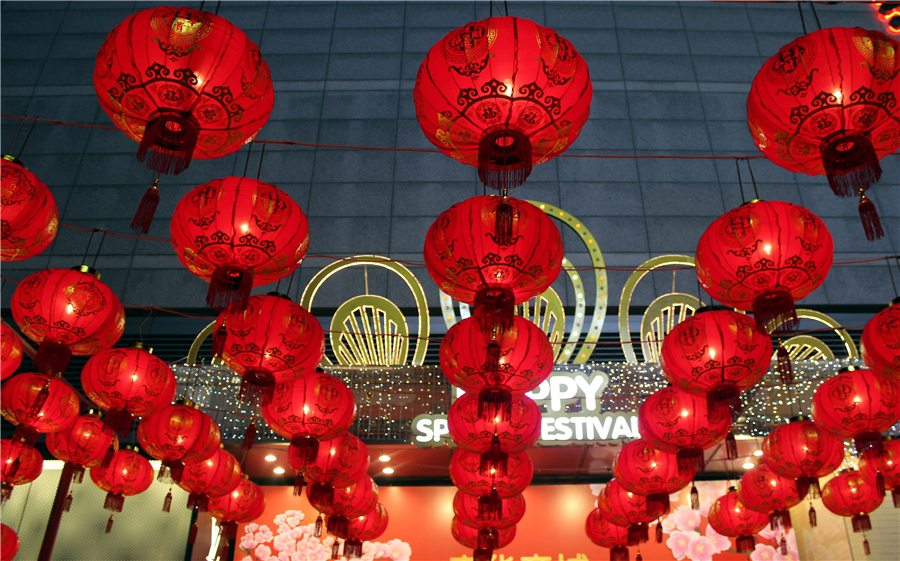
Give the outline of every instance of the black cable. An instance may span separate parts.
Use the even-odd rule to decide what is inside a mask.
[[[797,3],[803,31],[803,35],[807,35],[807,32],[805,20],[803,16],[802,9],[802,4],[803,3],[799,2]]]
[[[504,0],[504,7],[507,18],[509,16],[507,0]]]
[[[257,181],[259,181],[260,177],[263,160],[266,147],[266,146],[265,142],[262,146],[261,155],[259,161],[257,176]]]
[[[754,175],[752,171],[752,167],[749,160],[747,160],[748,168],[751,178],[752,183],[754,188],[755,197],[758,201],[760,199]]]
[[[91,236],[88,243],[83,256],[82,261],[82,265],[84,265],[93,239],[95,234],[98,230],[97,228],[93,228],[91,232]]]
[[[12,154],[12,151],[15,144],[17,140],[19,134],[25,122],[25,120],[21,120],[20,124],[9,148],[7,152],[7,154]]]
[[[221,6],[221,0],[219,0],[217,3],[217,4],[214,15],[218,15],[219,9]]]
[[[889,274],[894,292],[895,292],[895,297],[898,296],[898,293],[893,274],[891,265],[890,264],[890,259],[886,259],[886,263],[888,267]],[[900,269],[900,260],[895,259],[898,264],[898,269]]]
[[[107,232],[105,230],[101,230],[103,233],[92,265],[91,268],[96,268],[96,263],[102,248],[103,243],[105,240]]]
[[[245,168],[243,173],[243,177],[246,178],[249,165],[250,158],[252,150],[252,143],[248,143],[248,152],[245,164]]]
[[[818,17],[816,9],[813,2],[809,2],[811,8],[818,28],[821,31],[822,27]]]
[[[739,186],[741,195],[742,203],[745,203],[746,201],[743,189],[741,174],[739,166],[739,159],[735,159],[735,161],[739,183]]]
[[[23,144],[18,153],[17,158],[21,158],[21,156],[28,141],[35,127],[37,120],[34,120],[23,142]]]

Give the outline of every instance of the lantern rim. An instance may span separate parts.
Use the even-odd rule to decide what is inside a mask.
[[[900,296],[898,296],[890,301],[888,307],[891,307],[900,304]]]
[[[17,158],[11,155],[7,154],[3,154],[0,158],[2,158],[2,159],[18,165],[27,170],[28,168]]]
[[[94,276],[98,280],[100,280],[101,275],[99,271],[89,266],[83,264],[78,266],[73,267],[70,269],[76,271]]]
[[[153,354],[153,348],[146,345],[142,342],[133,342],[128,348],[143,350],[149,353],[149,354]]]
[[[283,293],[281,293],[277,291],[271,291],[266,294],[268,296],[272,296],[282,298],[291,302],[293,302],[291,298],[287,295]]]
[[[838,370],[838,374],[841,374],[849,372],[865,370],[863,368],[852,365],[848,365]]]
[[[800,414],[789,418],[789,423],[808,422],[812,420],[808,415]]]

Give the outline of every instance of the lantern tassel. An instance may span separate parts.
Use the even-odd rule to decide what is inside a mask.
[[[895,508],[900,508],[900,485],[892,487],[892,497],[893,503]]]
[[[109,428],[118,434],[120,438],[127,438],[128,434],[130,433],[133,421],[133,415],[126,410],[119,409],[119,410],[109,410],[104,418],[104,421]]]
[[[802,498],[808,496],[812,499],[820,498],[821,494],[818,478],[809,476],[802,476],[796,480],[797,494]]]
[[[492,489],[489,494],[479,497],[478,502],[478,519],[482,521],[498,521],[502,519],[502,501],[496,489]]]
[[[3,482],[0,488],[0,504],[5,503],[11,496],[12,491],[14,487],[9,483]]]
[[[478,401],[478,414],[480,419],[487,421],[494,421],[498,418],[502,421],[509,421],[511,417],[512,405],[512,394],[507,390],[496,388],[485,388],[479,392]]]
[[[691,508],[694,510],[699,510],[700,508],[699,492],[694,483],[692,481],[692,486],[690,492]]]
[[[207,512],[208,510],[209,499],[207,495],[196,493],[192,491],[188,497],[187,504],[187,508],[190,509],[197,508],[198,512]]]
[[[799,324],[793,299],[790,292],[786,290],[775,290],[758,295],[753,302],[753,312],[758,330],[762,333],[769,333],[768,325],[774,323],[773,332],[783,333],[793,331]]]
[[[485,334],[492,335],[508,331],[512,327],[514,320],[515,303],[513,294],[510,290],[501,288],[483,288],[476,292],[473,316],[477,319],[480,330]]]
[[[64,498],[63,509],[64,512],[68,512],[70,511],[73,500],[73,495],[71,491],[69,491],[69,492],[65,499]]]
[[[482,528],[478,530],[477,539],[477,543],[478,549],[493,549],[498,546],[499,536],[498,532],[492,528]]]
[[[729,460],[733,460],[738,458],[738,450],[736,440],[733,433],[730,429],[727,434],[725,439],[726,451],[726,458]]]
[[[739,389],[736,385],[722,383],[709,390],[707,394],[707,408],[710,419],[715,422],[723,418],[731,419],[742,410],[742,406]]]
[[[164,512],[169,513],[171,509],[172,499],[171,487],[164,499],[162,510]]]
[[[877,432],[866,432],[858,434],[854,438],[854,443],[858,454],[862,456],[866,451],[871,450],[870,454],[876,457],[880,457],[884,455],[883,438],[881,433]]]
[[[301,496],[302,494],[305,483],[305,478],[302,472],[298,472],[295,476],[293,490],[293,496]]]
[[[211,355],[214,358],[223,356],[222,355],[227,338],[227,334],[228,334],[225,322],[224,321],[215,329],[212,342]]]
[[[314,530],[314,537],[321,537],[324,524],[324,516],[320,513],[317,518],[315,523]]]
[[[333,506],[334,496],[334,488],[332,485],[319,483],[311,484],[309,491],[309,501],[315,505],[329,508]]]
[[[39,437],[39,433],[32,427],[23,425],[19,425],[15,430],[12,440],[23,443],[21,444],[28,448],[34,448]]]
[[[502,247],[508,247],[517,241],[513,236],[513,227],[515,219],[515,210],[506,197],[503,197],[496,208],[495,221],[495,231],[493,241],[498,245]]]
[[[501,348],[498,341],[490,341],[487,346],[486,351],[486,358],[484,366],[484,370],[487,372],[496,372],[500,371]]]
[[[340,554],[340,545],[341,545],[339,540],[335,539],[332,546],[332,559],[338,559]]]
[[[817,514],[812,504],[810,504],[810,508],[808,513],[809,523],[811,528],[817,527]]]
[[[305,435],[294,435],[291,440],[290,447],[293,449],[294,457],[298,467],[310,467],[315,461],[318,453],[319,443],[317,439],[311,436]]]
[[[209,307],[218,312],[222,311],[230,305],[234,304],[232,311],[243,311],[248,303],[253,284],[253,275],[250,270],[235,266],[220,266],[215,269],[211,278],[206,300]]]
[[[790,513],[787,509],[782,509],[780,510],[776,510],[769,513],[770,525],[773,530],[780,528],[785,531],[786,531],[792,528],[792,523]]]
[[[850,197],[858,191],[867,189],[879,180],[882,174],[882,170],[875,150],[871,140],[861,135],[846,135],[834,139],[822,148],[821,153],[824,167],[829,184],[835,195],[842,197]]]
[[[346,534],[347,534],[349,521],[346,517],[338,515],[329,516],[326,524],[328,533],[330,533],[339,538],[345,538]]]
[[[232,521],[228,521],[221,524],[223,535],[223,541],[234,540],[236,539],[237,535],[238,526],[237,522]]]
[[[788,553],[788,548],[786,540],[784,536],[782,536],[780,542],[780,550],[782,555],[787,555]]]
[[[109,467],[116,452],[115,439],[110,444],[110,445],[107,449],[103,459],[101,463],[101,468],[105,469]]]
[[[623,546],[617,546],[610,549],[610,561],[629,561],[629,551],[627,547]]]
[[[501,476],[507,476],[508,453],[502,451],[500,441],[498,436],[494,435],[491,440],[490,449],[481,453],[479,471],[481,475],[486,476],[494,474]]]
[[[661,521],[658,522],[655,528],[655,533],[656,543],[660,544],[663,543],[664,535],[663,529]]]
[[[149,231],[160,200],[160,195],[158,189],[159,179],[157,178],[149,189],[144,194],[133,219],[130,225],[132,231],[146,235]]]
[[[782,385],[794,384],[794,377],[791,359],[789,353],[779,339],[779,345],[776,352],[777,364],[777,369]]]
[[[705,469],[705,458],[704,451],[700,448],[685,448],[678,451],[676,455],[679,472],[683,474],[689,473],[696,467],[696,473],[702,473]]]
[[[34,417],[37,417],[41,415],[41,410],[44,406],[49,396],[49,389],[50,381],[48,379],[39,391],[32,402],[30,414]]]
[[[46,339],[42,341],[37,350],[33,362],[34,366],[42,373],[48,375],[55,375],[64,373],[72,355],[71,349],[65,345]]]
[[[255,407],[268,405],[271,401],[276,383],[274,375],[267,371],[255,370],[249,370],[242,375],[239,396],[240,401],[251,405]]]
[[[4,476],[11,479],[14,478],[18,471],[21,464],[21,459],[17,456],[13,461],[9,463],[9,468],[8,466],[5,470]]]
[[[114,512],[121,512],[124,504],[124,496],[118,493],[108,492],[105,499],[104,505],[104,509]]]
[[[643,558],[640,552],[639,550],[636,556],[636,560],[634,561],[643,561]]]
[[[111,514],[107,522],[105,530],[105,533],[108,534],[110,533],[113,527],[114,521],[114,516],[115,515]]]
[[[227,538],[226,540],[222,540],[222,544],[219,550],[218,554],[220,561],[226,561],[229,557],[229,552],[230,548]]]
[[[866,237],[869,242],[884,237],[884,231],[874,203],[860,189],[860,199],[858,209],[861,221],[863,225]]]
[[[189,167],[200,131],[188,112],[168,110],[149,120],[146,125],[137,153],[137,159],[145,164],[147,168],[164,174],[178,175]]]
[[[868,556],[871,554],[870,546],[866,536],[864,536],[863,544],[864,550],[865,555]]]
[[[878,470],[876,478],[876,487],[880,496],[884,497],[886,493],[886,488],[884,475]]]
[[[668,513],[670,509],[669,493],[650,493],[646,499],[646,512],[648,516],[652,516],[658,518]]]
[[[736,540],[736,549],[738,553],[749,553],[754,551],[756,542],[754,535],[740,535]]]
[[[493,557],[493,549],[479,549],[475,548],[473,552],[473,561],[492,561]]]
[[[627,534],[627,546],[635,546],[649,541],[649,526],[645,523],[638,524],[633,524],[628,527]]]
[[[256,437],[257,431],[254,418],[248,425],[243,438],[241,448],[241,457],[245,458],[247,454],[252,447]]]
[[[344,556],[350,559],[356,559],[362,557],[362,541],[355,539],[350,539],[345,541],[344,548]]]
[[[853,531],[855,533],[866,532],[872,530],[870,518],[866,513],[853,516],[851,519]]]
[[[504,191],[514,189],[524,184],[532,170],[532,148],[530,139],[523,133],[517,130],[504,128],[485,133],[479,141],[478,158],[478,177],[486,186],[496,190]],[[508,92],[503,95],[513,95],[513,92]]]
[[[195,522],[191,527],[188,538],[188,543],[195,544],[196,540],[199,530],[197,523]]]

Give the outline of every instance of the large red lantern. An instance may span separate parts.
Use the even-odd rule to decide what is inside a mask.
[[[388,526],[389,518],[386,508],[380,503],[377,503],[370,511],[363,515],[351,519],[348,524],[347,534],[347,538],[344,544],[343,555],[351,559],[362,557],[362,542],[374,540],[381,536]]]
[[[242,481],[242,470],[240,464],[234,456],[220,447],[215,453],[208,458],[200,462],[192,464],[185,464],[184,469],[179,486],[189,493],[187,508],[191,509],[196,507],[201,513],[208,510],[210,498],[217,497],[233,492]]]
[[[243,310],[227,309],[217,317],[213,352],[242,377],[240,394],[243,400],[258,402],[270,399],[276,382],[287,381],[314,370],[324,358],[325,344],[324,331],[316,318],[302,307],[283,295],[272,293],[265,296],[252,296]]]
[[[501,17],[473,22],[451,32],[430,49],[419,69],[414,88],[416,115],[425,136],[448,156],[468,165],[477,166],[480,180],[494,189],[512,189],[524,183],[533,166],[547,161],[566,150],[578,136],[589,115],[592,95],[592,85],[586,63],[569,41],[559,36],[555,31],[523,18]]]
[[[692,394],[706,396],[708,409],[719,414],[730,415],[740,411],[740,392],[757,384],[765,375],[771,362],[772,346],[771,339],[757,330],[751,317],[728,310],[702,310],[697,314],[679,323],[665,336],[660,355],[660,364],[668,380],[675,386]]]
[[[108,466],[119,447],[119,442],[115,432],[106,425],[98,414],[92,412],[79,417],[68,429],[48,434],[46,440],[47,448],[54,457],[61,461],[71,464],[74,469],[74,480],[81,482],[85,468],[102,467]]]
[[[23,373],[15,376],[4,383],[0,392],[2,404],[0,411],[5,419],[16,426],[14,439],[23,441],[28,446],[34,446],[39,433],[51,433],[64,430],[76,422],[79,414],[79,401],[76,392],[69,384],[59,377],[33,373]]]
[[[885,377],[874,375],[871,371],[850,366],[841,369],[837,375],[827,380],[818,387],[813,397],[811,411],[813,421],[824,430],[841,439],[853,439],[858,453],[872,449],[878,454],[883,453],[882,432],[887,430],[900,420],[900,389],[897,382]]]
[[[288,459],[291,466],[296,472],[294,494],[299,495],[303,485],[304,477],[313,482],[313,487],[321,487],[310,491],[312,496],[333,497],[334,488],[348,485],[360,478],[368,471],[369,455],[366,445],[354,434],[346,433],[333,439],[320,442],[314,461],[307,463],[302,450],[294,447],[289,447]]]
[[[826,175],[833,192],[840,197],[862,195],[860,214],[871,203],[862,193],[881,177],[880,159],[896,151],[900,144],[900,110],[895,102],[900,66],[900,44],[882,33],[858,28],[835,27],[815,31],[792,41],[766,62],[753,81],[747,104],[748,124],[757,147],[773,162],[791,171],[815,175]],[[883,236],[872,223],[865,230],[870,240]]]
[[[853,532],[864,532],[872,529],[868,514],[877,509],[883,501],[884,495],[878,491],[877,486],[870,483],[858,472],[851,470],[845,470],[827,482],[822,489],[822,502],[829,511],[839,516],[851,517]]]
[[[669,512],[669,496],[685,487],[695,477],[695,465],[690,465],[686,471],[681,471],[678,466],[677,457],[673,454],[661,450],[649,444],[646,440],[638,439],[623,445],[617,455],[613,464],[613,475],[619,486],[632,493],[646,498],[647,513],[657,518]]]
[[[12,487],[33,481],[42,474],[43,459],[39,451],[19,440],[1,439],[0,444],[0,475],[2,475],[2,491],[0,491],[0,499],[4,502],[11,496]]]
[[[554,360],[553,349],[546,334],[534,323],[523,317],[516,316],[510,329],[484,332],[475,318],[465,318],[451,327],[442,340],[440,348],[440,358],[441,370],[450,382],[468,392],[479,392],[479,411],[492,418],[499,413],[508,419],[512,395],[521,394],[534,390],[552,371]]]
[[[504,528],[475,528],[467,525],[455,516],[451,522],[451,534],[462,546],[474,549],[473,561],[491,561],[493,557],[493,550],[505,547],[512,542],[516,534],[516,527],[512,526]]]
[[[776,426],[765,438],[762,445],[763,459],[768,468],[781,477],[795,480],[798,494],[805,497],[809,491],[811,497],[815,498],[819,496],[819,479],[837,470],[843,462],[844,456],[843,442],[830,434],[804,416],[791,418],[790,424]]]
[[[223,550],[227,545],[227,541],[236,539],[238,524],[250,522],[262,515],[266,504],[264,492],[258,485],[250,481],[245,477],[233,491],[219,496],[210,498],[208,512],[217,519],[223,530]]]
[[[483,474],[481,470],[481,454],[458,449],[452,456],[450,464],[450,474],[453,484],[463,492],[478,497],[495,495],[501,498],[509,498],[519,494],[531,483],[533,476],[533,468],[531,460],[525,452],[509,454],[507,461],[507,469],[505,475],[497,470]]]
[[[307,218],[293,199],[273,185],[242,177],[225,177],[196,187],[178,202],[170,224],[173,247],[182,263],[191,273],[210,284],[206,304],[219,312],[236,300],[240,308],[246,307],[252,287],[272,283],[292,273],[305,257],[309,242],[309,227]]]
[[[606,520],[613,524],[628,528],[628,541],[627,545],[631,546],[647,542],[649,538],[649,528],[647,523],[659,517],[654,513],[648,511],[646,497],[630,492],[621,485],[614,478],[602,488],[598,497],[598,509]]]
[[[628,537],[628,529],[624,527],[612,524],[606,518],[600,510],[596,508],[589,513],[587,518],[585,527],[586,533],[591,541],[596,545],[610,549],[610,561],[629,561],[629,551],[627,547]]]
[[[716,532],[724,536],[736,539],[736,550],[740,553],[749,553],[755,550],[755,535],[766,527],[770,523],[767,514],[751,510],[743,505],[736,487],[730,487],[727,493],[714,501],[709,510],[708,516],[709,524]]]
[[[48,269],[32,274],[20,282],[13,294],[11,306],[14,319],[24,335],[39,345],[34,361],[35,366],[44,373],[64,372],[71,355],[92,355],[112,347],[121,336],[124,330],[125,317],[124,309],[118,298],[109,287],[99,280],[101,274],[83,265],[75,269]]]
[[[90,472],[91,480],[102,490],[108,492],[103,507],[113,513],[122,511],[125,497],[139,494],[147,490],[153,481],[153,469],[149,461],[138,453],[136,448],[129,447],[117,451],[107,467],[91,467]],[[113,523],[113,514],[111,514],[106,527],[106,534],[111,531]]]
[[[94,83],[101,106],[121,130],[140,144],[137,157],[157,172],[177,174],[186,169],[192,158],[205,159],[220,157],[234,152],[252,140],[267,121],[273,107],[274,95],[270,72],[257,47],[242,31],[222,17],[188,8],[163,6],[144,10],[130,16],[110,32],[98,53],[94,73]]]
[[[162,461],[157,479],[177,483],[181,480],[185,464],[196,464],[210,457],[219,450],[221,436],[218,424],[208,415],[200,410],[192,403],[179,399],[174,404],[166,406],[144,418],[138,427],[137,436],[139,441],[149,455]]]
[[[804,497],[798,494],[796,485],[793,480],[781,477],[771,470],[767,465],[763,464],[750,469],[742,475],[739,497],[741,503],[755,512],[768,514],[770,523],[773,529],[781,527],[786,530],[792,528],[792,523],[789,509],[802,501]]]
[[[731,419],[726,416],[715,416],[708,413],[706,399],[688,393],[674,387],[667,387],[649,396],[639,408],[638,417],[638,425],[641,438],[651,446],[662,451],[676,454],[679,470],[685,473],[692,471],[703,472],[705,465],[704,450],[708,449],[725,439],[731,425]]]
[[[315,460],[319,445],[319,441],[330,440],[346,432],[355,420],[355,401],[352,393],[342,381],[336,377],[316,371],[288,381],[276,384],[272,400],[261,408],[262,416],[273,431],[283,437],[291,440],[290,446],[301,451],[301,456],[309,463]]]
[[[893,504],[895,508],[900,508],[900,441],[889,436],[884,443],[884,452],[881,456],[874,454],[863,454],[859,460],[859,472],[869,484],[874,484],[883,494],[887,488],[891,488]]]
[[[896,382],[900,382],[900,298],[892,301],[890,306],[873,317],[865,326],[860,341],[860,353],[865,363],[873,373],[892,379]]]
[[[495,316],[504,319],[499,328],[507,329],[513,326],[513,307],[544,292],[558,276],[564,253],[559,229],[543,211],[530,203],[513,198],[493,196],[477,196],[456,204],[441,214],[428,230],[424,248],[424,258],[429,274],[441,290],[457,300],[476,306],[476,314],[486,314],[481,326],[495,327],[490,321]]]
[[[759,330],[766,333],[774,320],[776,329],[787,332],[798,325],[794,303],[803,299],[822,284],[832,264],[834,247],[832,238],[823,221],[805,208],[781,201],[751,201],[731,210],[712,222],[700,238],[695,255],[697,276],[704,289],[714,298],[726,306],[753,313]]]
[[[54,240],[58,231],[59,213],[53,195],[43,182],[32,173],[17,158],[3,154],[0,164],[2,175],[0,182],[0,192],[2,192],[2,241],[0,241],[0,260],[7,262],[21,261],[39,254],[47,248]]]
[[[462,491],[458,490],[453,499],[453,510],[456,517],[466,525],[477,528],[483,528],[492,527],[498,529],[502,529],[514,526],[521,520],[525,513],[526,507],[525,498],[520,494],[505,498],[500,498],[495,492],[490,495],[476,497]]]
[[[338,537],[346,539],[350,519],[361,516],[370,511],[378,501],[378,487],[369,475],[363,474],[351,482],[340,486],[334,489],[333,497],[325,497],[317,493],[313,485],[307,488],[307,497],[313,507],[321,513],[328,515],[327,531]]]
[[[175,375],[165,362],[152,355],[152,349],[136,342],[132,347],[107,350],[92,356],[83,368],[81,378],[83,389],[88,398],[107,413],[105,422],[123,438],[129,433],[134,417],[144,417],[165,406],[173,400],[176,389]]]
[[[0,524],[0,561],[12,561],[18,552],[20,543],[17,533],[8,526],[4,524]]]
[[[17,370],[20,365],[22,360],[23,348],[22,343],[18,335],[10,326],[4,322],[0,324],[0,379],[4,380],[9,377]]]

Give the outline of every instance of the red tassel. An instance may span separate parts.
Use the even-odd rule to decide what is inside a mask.
[[[496,208],[494,242],[502,247],[508,247],[517,241],[513,236],[513,227],[515,219],[515,210],[506,197],[503,197]]]
[[[700,508],[699,494],[698,490],[692,481],[692,486],[690,492],[691,508],[694,510],[699,510]]]
[[[736,540],[736,549],[738,553],[752,553],[755,549],[755,537],[752,535],[740,535]]]
[[[222,561],[226,561],[229,556],[230,547],[227,539],[222,541],[222,544],[219,550],[219,559]]]
[[[639,550],[638,552],[635,561],[643,561],[643,558]]]
[[[676,455],[679,471],[682,474],[691,472],[695,468],[697,473],[702,473],[705,469],[705,458],[704,451],[700,448],[686,448],[678,451]]]
[[[792,528],[792,523],[789,510],[783,509],[781,510],[776,510],[769,513],[770,525],[773,530],[780,529],[786,531]]]
[[[781,383],[785,385],[792,384],[794,383],[794,376],[790,356],[786,348],[782,345],[779,339],[779,345],[776,352],[777,364],[777,370],[779,374]]]
[[[707,392],[707,405],[708,415],[711,421],[716,422],[720,419],[725,418],[732,419],[737,414],[741,412],[742,408],[739,388],[732,384],[719,384]]]
[[[158,190],[159,180],[157,177],[151,187],[144,194],[134,217],[130,225],[132,231],[146,235],[149,231],[160,200],[160,195]]]
[[[244,403],[250,404],[254,407],[265,406],[270,403],[273,395],[276,382],[274,375],[266,371],[250,370],[242,374],[239,396],[239,400]]]
[[[113,441],[107,449],[103,459],[101,463],[101,468],[105,469],[109,467],[116,452],[115,441]]]
[[[21,442],[25,447],[32,448],[35,446],[39,437],[39,433],[32,427],[23,425],[19,425],[15,430],[12,440],[14,441]]]
[[[503,128],[485,133],[479,141],[478,160],[478,177],[486,186],[496,190],[508,191],[524,184],[532,170],[532,148],[530,140],[524,133],[516,130]],[[507,92],[511,96],[514,92]]]
[[[243,311],[246,307],[249,300],[253,284],[253,273],[247,269],[235,266],[221,266],[215,269],[211,278],[206,300],[209,307],[219,313],[233,304],[232,311]]]
[[[13,461],[9,463],[9,467],[5,468],[5,476],[11,479],[14,478],[17,473],[21,463],[20,457],[16,457]]]
[[[795,330],[799,324],[793,299],[790,292],[783,290],[776,290],[758,295],[753,302],[753,312],[758,330],[762,333],[769,333],[768,328],[770,323],[774,323],[773,332],[783,333]]]
[[[492,561],[493,557],[493,549],[474,549],[473,554],[473,561]]]
[[[646,499],[646,512],[648,516],[658,518],[668,513],[670,509],[669,493],[650,493]]]
[[[238,525],[237,522],[232,521],[228,521],[220,524],[222,528],[223,536],[226,539],[223,541],[231,540],[235,540],[237,536]]]
[[[883,474],[878,470],[876,478],[876,487],[879,494],[883,497],[886,493],[886,489],[885,480]]]
[[[638,524],[633,524],[628,527],[627,536],[627,546],[635,546],[649,541],[649,526],[645,523]]]
[[[120,438],[126,438],[130,432],[133,421],[133,415],[126,410],[119,409],[119,410],[109,410],[104,418],[104,421],[109,428],[118,434]]]
[[[315,461],[318,453],[319,443],[317,439],[311,436],[305,435],[295,435],[291,440],[290,446],[295,452],[295,459],[300,467],[307,467],[312,465]]]
[[[627,547],[623,546],[617,546],[610,549],[610,561],[629,561],[629,551]]]
[[[198,534],[199,528],[196,521],[192,526],[189,532],[188,541],[189,543],[194,544],[196,540]]]
[[[187,504],[187,508],[190,509],[197,508],[198,512],[208,512],[209,497],[207,495],[196,493],[192,491],[188,497]]]
[[[344,548],[344,556],[350,559],[356,559],[362,557],[362,541],[354,539],[350,539],[345,541]]]
[[[85,474],[85,469],[83,466],[79,466],[74,464],[70,464],[72,467],[72,482],[79,484],[83,482],[84,472]]]
[[[0,504],[5,503],[11,496],[12,491],[14,487],[9,483],[3,482],[0,488]]]
[[[73,501],[73,496],[71,490],[66,497],[63,504],[63,511],[65,512],[69,512]]]
[[[502,451],[499,438],[496,434],[492,438],[489,450],[481,453],[480,460],[479,472],[482,476],[497,475],[503,477],[507,475],[508,454]]]
[[[104,509],[114,512],[121,512],[124,504],[124,496],[118,493],[108,492],[105,499],[104,505]]]
[[[322,514],[320,513],[317,518],[315,523],[314,532],[314,537],[321,537],[324,523],[324,519]]]
[[[874,241],[883,237],[884,233],[876,208],[873,202],[860,189],[860,200],[858,209],[861,221],[863,225],[866,237],[868,241]]]
[[[245,458],[247,454],[252,447],[256,437],[257,429],[255,424],[255,420],[251,420],[245,432],[241,447],[241,457]]]
[[[867,514],[854,515],[851,519],[854,533],[865,532],[872,530],[870,518]]]
[[[214,358],[222,356],[227,339],[228,333],[224,319],[223,322],[215,329],[212,342],[211,356]]]
[[[71,349],[65,345],[46,339],[39,346],[33,361],[34,366],[42,373],[50,376],[64,373],[72,355]]]
[[[729,430],[726,436],[725,442],[726,448],[726,458],[730,460],[738,459],[738,452],[736,440],[733,432]]]
[[[824,167],[829,184],[835,195],[843,197],[850,197],[858,191],[867,189],[879,180],[882,174],[882,170],[876,152],[872,143],[867,137],[860,135],[846,135],[834,139],[821,149],[821,154]]]
[[[346,517],[338,515],[331,515],[327,521],[327,531],[336,537],[346,539],[345,537],[347,533],[349,521]]]
[[[49,380],[47,380],[42,388],[37,394],[31,406],[31,416],[38,417],[49,396]]]
[[[515,305],[513,293],[509,289],[499,288],[483,288],[476,292],[473,316],[476,320],[482,333],[493,336],[499,333],[508,331],[513,326]]]
[[[811,503],[808,515],[810,527],[814,528],[817,527],[817,515],[813,505]]]
[[[875,432],[866,432],[858,434],[854,438],[854,443],[858,454],[861,455],[867,451],[871,450],[870,456],[879,457],[884,456],[883,438],[881,433]]]
[[[173,483],[173,482],[169,468],[166,463],[162,463],[158,469],[157,480],[164,483]]]
[[[895,508],[900,508],[900,485],[892,487],[892,497],[893,503]]]
[[[867,537],[864,536],[863,546],[864,548],[864,552],[866,556],[869,556],[871,553],[869,542],[868,543]]]
[[[478,549],[493,549],[497,547],[499,538],[499,533],[493,528],[482,528],[478,530],[477,539],[477,543]]]
[[[788,550],[787,543],[785,537],[782,536],[780,542],[780,550],[782,555],[786,555],[788,554]]]
[[[492,489],[490,494],[479,497],[478,502],[478,521],[498,521],[502,519],[502,501],[496,489]]]
[[[111,514],[107,522],[105,530],[105,533],[108,534],[111,532],[113,526],[114,520],[114,516],[115,515]]]
[[[340,555],[340,548],[341,542],[337,539],[334,540],[332,547],[332,559],[338,559]]]
[[[172,501],[172,496],[171,487],[170,489],[166,496],[165,497],[162,509],[163,512],[170,512]]]
[[[663,528],[660,520],[655,527],[655,533],[656,543],[660,544],[663,543],[664,535]]]
[[[480,419],[490,422],[497,422],[496,419],[503,421],[509,421],[511,416],[511,411],[512,393],[506,390],[495,388],[485,388],[479,392],[478,403],[478,414]]]
[[[807,497],[807,494],[811,499],[820,498],[820,489],[818,479],[817,477],[803,476],[796,479],[796,487],[798,495],[801,499]]]
[[[496,372],[500,371],[501,348],[499,342],[495,341],[490,341],[486,347],[487,355],[484,366],[484,370],[487,372]]]
[[[164,174],[178,175],[189,166],[198,139],[199,127],[194,118],[187,112],[172,110],[160,110],[158,115],[147,122],[137,153],[137,159],[145,164],[147,168]]]
[[[303,488],[305,484],[305,478],[302,472],[298,472],[295,476],[294,482],[293,493],[294,496],[301,496],[302,494]]]
[[[331,484],[315,483],[309,488],[309,499],[312,504],[327,508],[333,507],[334,495],[334,488]]]

